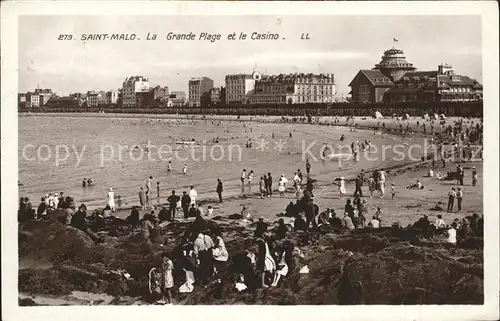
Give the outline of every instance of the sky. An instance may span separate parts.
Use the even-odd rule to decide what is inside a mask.
[[[482,82],[481,29],[481,16],[345,16],[273,16],[269,15],[255,16],[83,16],[23,16],[19,18],[19,93],[33,90],[37,87],[51,89],[60,95],[91,90],[107,90],[120,88],[125,78],[134,75],[148,76],[151,85],[169,86],[170,91],[181,90],[187,92],[189,78],[205,76],[212,78],[217,86],[223,86],[225,74],[260,72],[264,74],[293,73],[334,73],[338,95],[346,96],[350,89],[348,85],[359,69],[370,69],[380,61],[384,50],[395,47],[404,51],[408,62],[413,63],[417,70],[436,70],[439,63],[446,62],[452,65],[456,73],[470,76]],[[140,40],[126,41],[105,40],[101,41],[81,41],[81,35],[92,33],[135,33]],[[221,40],[214,42],[201,40],[187,41],[166,40],[167,32],[221,34]],[[234,33],[279,33],[279,40],[227,40],[227,35]],[[59,34],[73,34],[74,40],[58,40]],[[157,34],[159,38],[155,41],[145,40],[147,32]],[[309,40],[301,40],[302,34],[308,34]]]

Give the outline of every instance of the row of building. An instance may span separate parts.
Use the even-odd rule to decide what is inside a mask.
[[[71,104],[77,106],[97,107],[103,105],[134,107],[210,106],[221,104],[326,104],[337,101],[336,96],[335,79],[333,74],[306,74],[300,73],[272,75],[262,75],[256,71],[249,74],[233,74],[225,76],[225,86],[215,88],[213,80],[207,77],[191,78],[188,84],[188,95],[182,91],[170,91],[167,86],[151,86],[147,77],[141,76],[132,76],[125,79],[120,89],[108,91],[89,91],[84,94],[74,94],[64,97],[58,97],[49,89],[40,89],[20,95],[18,100],[20,107],[58,106]],[[351,91],[348,101],[359,103],[435,102],[474,101],[482,100],[482,85],[471,77],[455,74],[451,65],[441,63],[436,70],[426,71],[417,71],[413,64],[406,61],[403,50],[393,48],[385,51],[380,62],[372,69],[359,70],[350,83]]]

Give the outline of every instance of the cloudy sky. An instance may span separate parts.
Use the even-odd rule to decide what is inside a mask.
[[[126,76],[141,75],[148,76],[152,85],[169,86],[170,90],[186,90],[189,77],[206,76],[212,78],[217,86],[224,85],[224,75],[231,73],[251,73],[253,69],[267,74],[300,72],[307,73],[335,73],[338,93],[349,93],[348,84],[359,69],[370,69],[380,61],[383,51],[394,46],[404,50],[408,61],[420,70],[436,69],[438,63],[445,62],[451,63],[457,73],[464,74],[482,81],[481,44],[481,20],[478,16],[231,16],[24,16],[19,19],[19,91],[23,92],[37,88],[51,88],[59,94],[119,88]],[[142,40],[126,41],[80,41],[81,33],[134,33]],[[214,43],[207,41],[167,41],[166,36],[167,32],[200,34],[202,32],[222,34],[222,39]],[[281,39],[272,41],[260,41],[256,40],[234,41],[227,40],[227,35],[233,32],[279,33]],[[78,40],[66,41],[56,40],[60,34],[72,34]],[[147,32],[159,34],[156,41],[145,41]],[[310,40],[300,40],[302,33],[308,33]],[[399,39],[398,43],[393,43],[393,38]]]

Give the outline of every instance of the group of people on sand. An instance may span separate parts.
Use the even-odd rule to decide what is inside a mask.
[[[64,208],[66,203],[72,200],[73,198],[65,197],[63,192],[58,193],[56,192],[52,193],[52,192],[41,197],[41,201],[36,210],[33,207],[31,202],[28,197],[21,197],[19,202],[18,217],[19,221],[23,221],[33,219],[37,220],[48,219],[53,212],[57,209]]]

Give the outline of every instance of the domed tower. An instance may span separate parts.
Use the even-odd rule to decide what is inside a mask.
[[[405,56],[403,51],[392,47],[394,48],[384,51],[384,54],[380,63],[376,64],[374,69],[381,70],[379,71],[388,77],[394,82],[398,81],[406,72],[410,72],[416,70],[412,63],[408,63]]]

